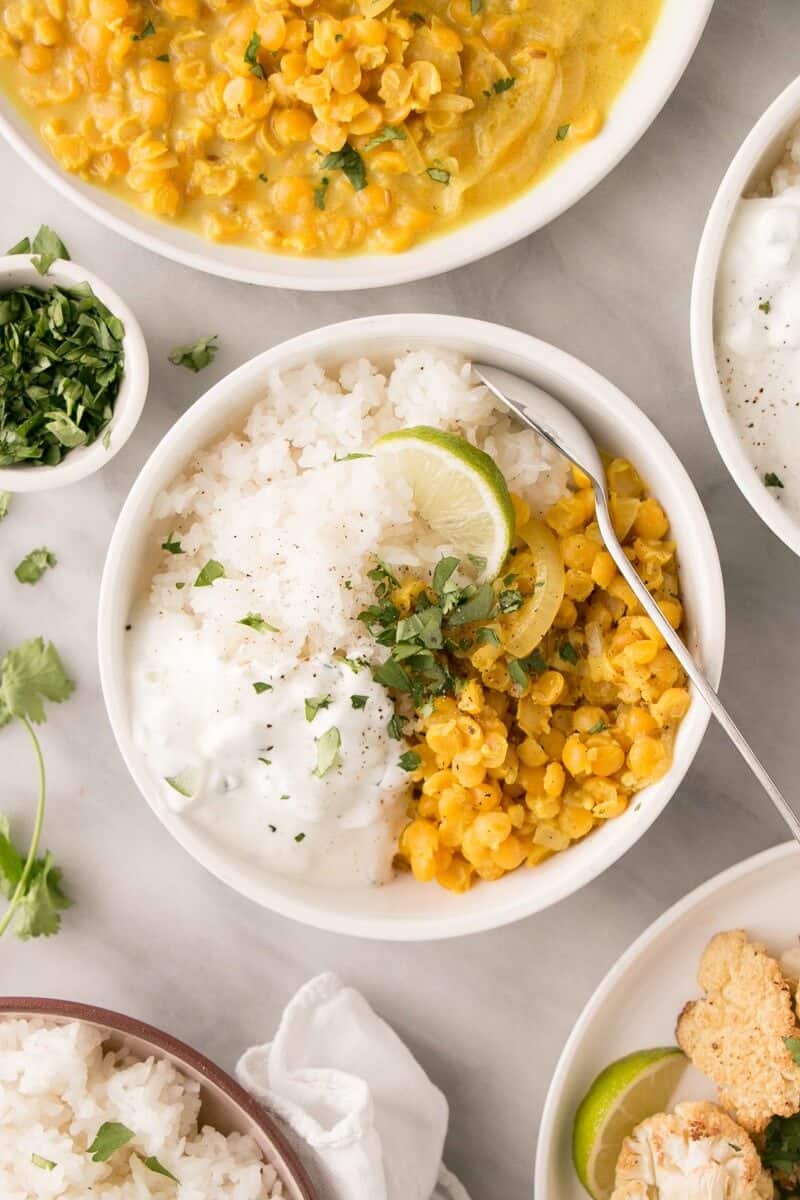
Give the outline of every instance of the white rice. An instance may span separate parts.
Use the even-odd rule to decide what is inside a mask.
[[[234,1133],[226,1136],[210,1126],[198,1127],[199,1086],[162,1059],[139,1060],[125,1052],[104,1049],[105,1033],[80,1021],[57,1026],[38,1019],[7,1019],[0,1021],[0,1197],[4,1200],[88,1200],[89,1196],[112,1200],[269,1200],[284,1196],[283,1186],[251,1137]],[[105,1122],[120,1122],[136,1134],[105,1163],[95,1163],[86,1151]],[[151,1156],[179,1180],[178,1185],[144,1165]]]
[[[367,574],[377,555],[394,566],[428,573],[443,554],[452,551],[419,523],[407,485],[382,477],[373,459],[334,462],[334,456],[368,452],[375,440],[386,431],[422,424],[457,432],[488,453],[500,468],[510,489],[540,513],[565,492],[567,463],[531,431],[520,429],[482,386],[475,384],[469,364],[449,351],[407,352],[385,369],[363,358],[346,363],[334,372],[315,364],[266,376],[264,399],[255,404],[241,433],[231,433],[197,456],[186,471],[157,500],[155,515],[166,533],[177,529],[185,554],[165,557],[151,587],[151,606],[164,619],[164,639],[171,641],[201,624],[208,647],[221,657],[245,661],[250,653],[269,654],[272,669],[288,668],[300,657],[331,653],[374,654],[374,645],[356,616],[374,598]],[[262,639],[237,622],[249,611],[256,611],[281,630],[281,638]],[[226,576],[205,589],[190,586],[209,558],[223,563]]]

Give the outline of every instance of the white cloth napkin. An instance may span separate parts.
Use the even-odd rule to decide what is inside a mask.
[[[236,1067],[241,1084],[281,1120],[323,1200],[470,1200],[462,1186],[442,1164],[442,1151],[448,1123],[448,1104],[442,1093],[433,1085],[405,1045],[356,990],[345,986],[334,974],[326,973],[308,981],[287,1005],[273,1042],[246,1050]]]

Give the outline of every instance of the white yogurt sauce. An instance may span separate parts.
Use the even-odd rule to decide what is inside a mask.
[[[800,346],[800,187],[792,187],[771,198],[742,199],[734,215],[720,264],[715,296],[715,335],[718,374],[741,441],[761,480],[777,476],[784,487],[770,486],[767,490],[793,517],[800,519]]]
[[[209,833],[214,841],[266,868],[289,874],[305,875],[321,883],[346,885],[387,882],[391,877],[393,856],[404,819],[408,777],[397,764],[403,746],[386,731],[394,708],[384,688],[372,680],[369,669],[354,670],[342,661],[319,659],[299,661],[278,676],[219,656],[205,644],[191,621],[183,613],[161,614],[157,621],[144,602],[133,617],[129,644],[135,740],[163,785],[163,802]],[[318,777],[318,739],[332,728],[338,730],[341,746],[335,764]],[[309,721],[305,701],[326,698]],[[352,696],[367,697],[363,707],[353,707]],[[270,687],[257,692],[253,683],[268,683]]]

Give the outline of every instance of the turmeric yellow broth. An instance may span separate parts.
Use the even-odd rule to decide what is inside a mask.
[[[162,218],[176,222],[214,241],[231,241],[272,251],[321,256],[406,250],[423,235],[439,233],[513,199],[597,133],[652,33],[663,0],[327,0],[0,0],[0,84],[35,127],[60,166]]]

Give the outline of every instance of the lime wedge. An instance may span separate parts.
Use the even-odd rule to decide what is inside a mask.
[[[573,1130],[573,1162],[581,1183],[595,1200],[608,1200],[613,1190],[616,1164],[624,1140],[642,1120],[666,1108],[688,1061],[676,1046],[634,1052],[610,1064],[595,1080],[577,1110]]]
[[[490,456],[458,435],[426,426],[418,426],[385,434],[375,444],[374,449],[390,470],[396,471],[411,487],[418,513],[459,557],[473,556],[479,565],[479,575],[490,580],[498,574],[509,551],[514,533],[514,510],[504,477]]]

